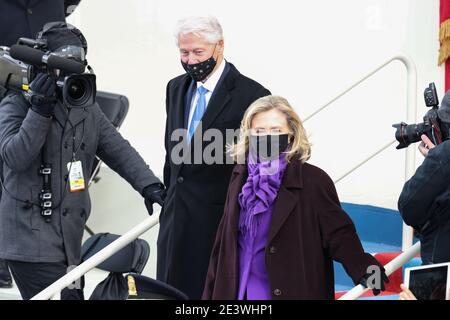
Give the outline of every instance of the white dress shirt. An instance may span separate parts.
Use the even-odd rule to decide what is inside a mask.
[[[190,108],[188,123],[188,129],[187,127],[188,133],[191,123],[192,119],[195,109],[199,96],[197,89],[201,86],[205,87],[209,91],[205,95],[206,104],[206,108],[208,107],[209,101],[216,87],[218,82],[224,71],[226,63],[225,58],[216,70],[207,80],[206,82],[197,82],[195,93],[193,96]]]

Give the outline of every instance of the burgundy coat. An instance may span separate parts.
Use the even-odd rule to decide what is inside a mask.
[[[286,169],[274,208],[266,247],[265,260],[270,283],[272,299],[334,299],[334,283],[333,260],[341,262],[349,275],[356,284],[365,273],[369,265],[378,265],[377,259],[364,252],[353,223],[341,207],[333,182],[323,170],[307,163],[303,164],[298,160],[292,160]],[[218,229],[211,257],[202,299],[214,299],[233,300],[237,298],[239,277],[238,226],[240,211],[238,196],[248,175],[246,165],[236,165],[232,173],[223,216]]]

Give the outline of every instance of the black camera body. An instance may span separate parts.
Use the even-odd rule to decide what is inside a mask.
[[[26,98],[30,101],[29,86],[35,77],[37,73],[42,72],[48,73],[54,79],[57,86],[56,98],[63,104],[69,108],[83,108],[91,105],[95,103],[96,93],[96,76],[92,73],[84,73],[84,65],[77,63],[68,57],[66,52],[64,56],[59,56],[59,53],[53,53],[46,50],[46,42],[42,39],[35,39],[20,38],[17,45],[11,47],[0,47],[0,100],[5,93],[10,90],[18,92],[23,92]],[[14,52],[19,52],[21,57],[29,55],[30,59],[16,59],[12,57]],[[82,65],[82,68],[77,68],[80,72],[73,72],[73,65]],[[17,50],[13,51],[12,49],[25,49],[21,46],[27,46],[26,50]],[[63,70],[66,65],[71,71]],[[48,63],[52,61],[57,63]]]
[[[398,124],[394,124],[393,127],[397,129],[395,135],[399,145],[395,148],[399,149],[406,148],[412,143],[421,141],[421,135],[425,134],[435,145],[437,145],[450,138],[450,131],[449,133],[450,123],[443,122],[438,115],[439,106],[439,102],[436,88],[434,83],[430,83],[424,92],[424,98],[426,106],[432,108],[424,115],[422,123],[414,124],[409,125],[403,122]]]
[[[33,78],[32,72],[30,67],[26,64],[18,60],[14,59],[10,56],[8,47],[0,47],[0,98],[9,90],[18,91],[24,91],[28,90],[29,80]]]

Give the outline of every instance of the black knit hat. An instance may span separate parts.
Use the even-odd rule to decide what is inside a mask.
[[[450,123],[450,89],[444,96],[442,100],[441,104],[437,112],[439,117],[443,122]]]
[[[38,39],[47,39],[47,50],[54,52],[63,47],[70,46],[82,47],[84,49],[84,53],[87,54],[87,42],[80,30],[69,24],[64,22],[50,22],[45,24],[43,28],[37,35]]]

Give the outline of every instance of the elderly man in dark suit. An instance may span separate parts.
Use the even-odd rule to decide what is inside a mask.
[[[224,41],[221,26],[215,17],[193,17],[180,20],[177,27],[176,38],[180,53],[182,65],[187,72],[171,80],[167,85],[166,102],[167,117],[165,142],[166,156],[164,170],[164,183],[168,189],[166,201],[160,219],[160,228],[158,240],[158,251],[157,274],[159,280],[164,281],[184,292],[192,299],[199,299],[202,292],[212,246],[218,225],[223,212],[227,188],[233,166],[222,159],[211,163],[203,158],[203,153],[208,146],[202,138],[208,129],[224,134],[227,129],[238,129],[245,110],[256,99],[271,94],[263,86],[241,74],[234,65],[224,59]],[[177,160],[177,147],[181,142],[175,138],[180,129],[185,131],[183,138],[188,148],[181,158]],[[220,149],[224,152],[226,143],[225,139],[219,139]]]
[[[2,0],[0,3],[0,46],[10,46],[16,43],[20,37],[35,38],[38,31],[40,31],[45,23],[53,21],[64,21],[67,16],[71,14],[81,0]],[[0,288],[7,288],[12,287],[12,280],[5,260],[0,259]],[[0,160],[0,176],[3,170],[2,164]],[[0,101],[4,97],[0,95]],[[0,190],[0,199],[1,197],[1,188]]]

